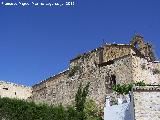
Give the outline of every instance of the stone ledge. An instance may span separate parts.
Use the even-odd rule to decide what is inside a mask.
[[[160,92],[160,85],[154,85],[150,86],[135,86],[133,89],[134,92],[147,92],[151,91],[151,92],[155,91],[158,92],[156,91]]]

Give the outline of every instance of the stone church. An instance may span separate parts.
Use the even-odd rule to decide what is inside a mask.
[[[129,44],[105,44],[98,48],[88,52],[80,55],[71,60],[70,61],[70,65],[68,69],[41,82],[37,84],[32,87],[32,94],[31,99],[36,102],[42,102],[55,105],[60,104],[67,105],[71,104],[74,100],[77,89],[80,83],[85,84],[90,81],[89,97],[95,101],[99,106],[104,107],[105,99],[106,95],[112,93],[112,86],[116,84],[122,84],[133,83],[139,81],[143,81],[148,84],[160,84],[160,77],[159,73],[160,67],[160,63],[155,60],[154,54],[152,50],[152,46],[149,44],[144,42],[143,36],[135,35],[132,39]]]
[[[112,86],[116,84],[122,84],[133,83],[139,81],[143,81],[148,84],[160,84],[160,63],[157,61],[155,61],[155,57],[151,45],[145,42],[142,36],[137,35],[132,38],[129,44],[105,44],[98,48],[83,54],[79,55],[70,61],[70,64],[68,69],[43,81],[40,82],[31,87],[19,86],[19,85],[2,82],[0,82],[0,97],[6,97],[24,99],[28,98],[33,101],[37,103],[47,103],[50,105],[56,105],[60,104],[67,105],[74,103],[75,94],[77,91],[79,85],[81,82],[84,86],[90,81],[89,93],[89,97],[95,101],[99,106],[103,108],[105,101],[105,97],[111,93],[112,93]],[[22,91],[23,89],[23,93],[18,91]]]
[[[15,98],[26,100],[33,101],[37,103],[46,103],[50,105],[56,105],[61,104],[65,106],[69,105],[73,103],[75,98],[75,94],[81,82],[84,86],[90,81],[89,94],[89,98],[94,100],[98,106],[105,110],[106,106],[105,107],[106,97],[111,96],[113,85],[120,84],[135,83],[133,82],[143,81],[150,86],[140,87],[134,87],[132,93],[131,102],[132,106],[131,113],[133,116],[134,120],[159,120],[160,116],[160,63],[159,61],[155,61],[155,57],[151,45],[145,42],[142,36],[137,35],[132,38],[129,44],[105,44],[98,48],[83,54],[79,55],[70,61],[70,64],[68,69],[60,73],[38,83],[31,87],[24,86],[2,81],[0,81],[0,97],[4,97]],[[107,112],[107,118],[108,120],[108,115],[113,116],[113,115]],[[123,113],[129,112],[127,108]],[[117,110],[122,114],[122,109]],[[115,116],[117,115],[117,111],[114,115]],[[119,118],[113,120],[120,120]],[[111,109],[108,110],[111,111]],[[123,116],[126,117],[126,115]]]

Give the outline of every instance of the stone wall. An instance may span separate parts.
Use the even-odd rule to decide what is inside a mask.
[[[86,69],[85,65],[86,66],[91,66],[96,65],[100,63],[100,56],[103,50],[103,47],[99,47],[101,48],[95,49],[94,50],[87,52],[89,53],[85,53],[81,55],[79,55],[75,58],[71,60],[70,61],[70,68],[74,67],[72,66],[78,66],[76,65],[81,66],[83,65]],[[102,54],[102,58],[103,60],[103,56]]]
[[[131,61],[132,63],[132,56],[130,55],[129,55],[113,60],[114,62],[113,64],[105,66],[107,67],[105,68],[105,67],[101,69],[106,69],[107,68],[110,70],[105,72],[110,74],[108,75],[110,76],[112,74],[114,74],[116,77],[117,82],[115,83],[120,84],[124,84],[131,83],[133,79],[132,72],[132,66]]]
[[[106,62],[110,60],[114,60],[114,59],[122,57],[128,55],[132,54],[134,52],[135,53],[130,45],[120,44],[112,44],[110,45],[105,45],[103,51],[103,62]]]
[[[135,35],[131,41],[131,46],[137,48],[140,53],[149,61],[155,61],[155,56],[153,52],[152,45],[148,44],[150,43],[145,43],[143,37],[139,35]]]
[[[99,106],[103,107],[106,95],[112,92],[111,87],[112,89],[113,84],[124,84],[131,83],[144,80],[148,84],[160,84],[160,63],[149,62],[142,53],[134,46],[137,41],[131,41],[132,44],[125,45],[127,44],[106,44],[101,47],[88,52],[78,56],[70,61],[69,69],[56,75],[49,78],[40,83],[33,86],[32,99],[36,102],[45,102],[49,104],[55,104],[53,105],[61,104],[66,105],[71,104],[74,100],[75,94],[77,90],[80,83],[87,84],[85,83],[90,82],[89,97],[93,99]],[[142,50],[145,45],[144,41],[140,38],[141,41],[138,43],[140,46]]]
[[[81,82],[85,85],[87,82],[91,82],[89,96],[98,104],[102,107],[104,106],[105,97],[106,95],[111,93],[112,92],[111,87],[111,76],[114,75],[116,80],[116,84],[124,84],[131,83],[139,81],[143,81],[148,84],[158,84],[160,81],[159,77],[160,79],[159,73],[154,74],[152,70],[156,68],[158,69],[160,65],[159,63],[149,62],[145,59],[141,57],[134,55],[134,51],[132,55],[126,55],[122,57],[114,59],[112,61],[101,63],[103,64],[97,64],[96,61],[98,59],[97,54],[97,52],[91,52],[91,53],[85,56],[75,60],[71,64],[70,69],[66,71],[52,77],[44,81],[39,84],[33,86],[33,95],[32,97],[34,101],[39,102],[45,102],[49,104],[54,104],[56,105],[62,103],[63,105],[67,105],[73,103],[76,91],[77,91],[78,87]],[[73,76],[69,76],[70,73],[75,73],[71,75]]]
[[[143,81],[147,84],[155,85],[160,84],[160,62],[154,61],[154,58],[152,48],[149,44],[144,43],[143,37],[139,36],[135,36],[131,42],[131,44],[106,44],[101,47],[88,52],[78,56],[70,61],[70,64],[68,69],[41,82],[31,87],[33,88],[18,85],[11,83],[0,81],[0,96],[3,97],[15,98],[32,100],[37,103],[46,103],[50,105],[55,105],[62,104],[66,106],[74,103],[75,95],[77,91],[81,82],[85,86],[90,81],[89,94],[89,98],[93,99],[97,103],[100,108],[104,108],[105,101],[107,96],[112,94],[112,86],[115,84],[125,84]],[[160,120],[160,87],[152,86],[148,87],[138,87],[134,88],[133,94],[134,110],[136,120]],[[131,103],[128,103],[123,105],[106,107],[106,117],[110,116],[111,119],[117,120],[124,119],[133,119],[126,116],[132,112],[130,112],[132,108]],[[114,117],[117,113],[119,114]]]
[[[26,99],[31,96],[32,91],[31,93],[31,87],[27,87],[25,86],[19,85],[12,83],[1,81],[0,82],[0,96],[3,97],[15,98],[20,99]]]
[[[81,82],[82,82],[85,86],[87,82],[90,82],[89,95],[89,97],[93,99],[99,106],[103,107],[104,105],[105,100],[105,96],[111,92],[110,85],[111,87],[111,75],[115,75],[116,77],[116,83],[120,84],[123,83],[130,83],[132,80],[131,58],[131,56],[130,55],[122,57],[118,59],[115,59],[112,64],[105,64],[99,65],[95,63],[95,54],[94,52],[89,55],[89,56],[81,58],[78,59],[76,64],[71,63],[73,64],[72,65],[69,70],[66,71],[52,77],[44,81],[39,84],[33,86],[33,95],[32,97],[35,102],[45,102],[49,104],[54,104],[56,105],[62,103],[63,105],[67,105],[73,103],[75,97],[75,93],[77,92],[78,87]],[[75,67],[75,66],[79,66],[75,69],[75,73],[71,76],[69,76],[69,73],[72,72]]]
[[[155,87],[151,86],[149,87],[139,87],[135,88],[133,93],[134,101],[134,106],[135,116],[135,120],[159,120],[160,118],[160,88],[159,86]]]
[[[99,48],[88,52],[89,53],[85,53],[81,55],[79,55],[75,58],[70,61],[70,65],[71,67],[76,65],[82,63],[86,65],[88,65],[88,61],[87,63],[86,61],[88,58],[89,60],[92,55],[92,59],[90,59],[94,61],[90,62],[91,63],[97,64],[101,64],[109,61],[123,57],[129,55],[136,54],[140,54],[137,49],[132,47],[131,45],[127,44],[106,44]]]
[[[137,56],[132,56],[132,65],[133,81],[143,81],[147,84],[160,84],[160,63],[158,62],[149,62],[145,59]]]

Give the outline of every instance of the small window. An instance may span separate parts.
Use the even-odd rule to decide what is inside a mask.
[[[4,90],[8,90],[8,88],[3,88]]]
[[[56,93],[53,93],[52,96],[54,98],[56,98]]]

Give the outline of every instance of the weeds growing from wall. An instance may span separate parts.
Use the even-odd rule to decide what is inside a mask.
[[[145,80],[134,83],[135,86],[146,86],[145,82],[143,81]]]
[[[70,77],[74,76],[77,71],[80,71],[81,67],[80,69],[80,66],[75,66],[69,70],[68,77]]]

